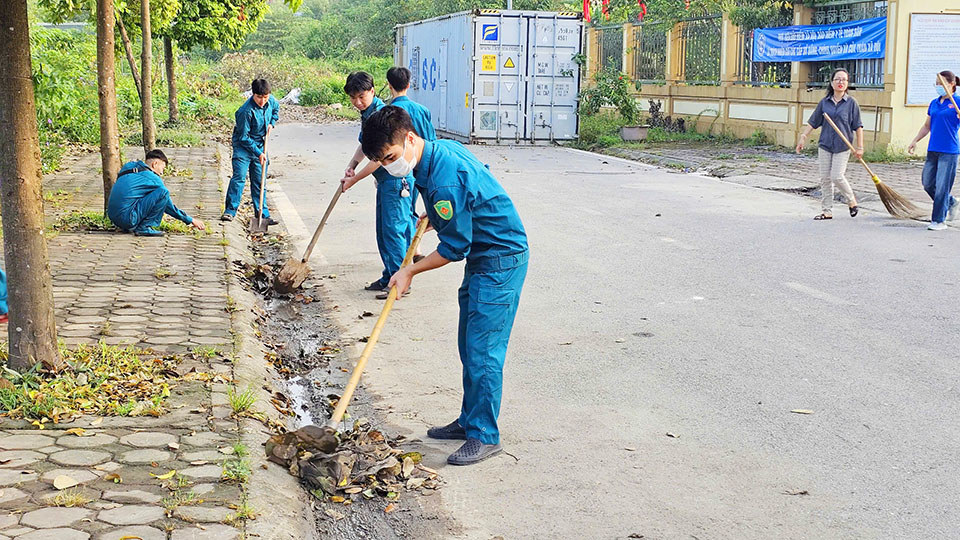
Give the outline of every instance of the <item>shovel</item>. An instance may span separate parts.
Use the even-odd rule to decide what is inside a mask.
[[[324,214],[321,221],[316,229],[308,246],[300,260],[291,259],[286,262],[274,279],[274,289],[283,294],[289,294],[296,290],[308,276],[310,272],[307,262],[319,238],[322,231],[342,192],[342,187],[338,184],[337,189]]]
[[[261,168],[261,180],[259,212],[255,216],[251,216],[248,228],[249,233],[266,233],[268,230],[268,223],[263,218],[263,211],[266,187],[265,185],[266,179],[266,162]],[[267,155],[267,147],[268,133],[264,140],[264,154]]]
[[[395,286],[390,289],[389,295],[378,319],[368,339],[365,347],[353,370],[350,378],[329,420],[323,425],[320,448],[335,450],[338,444],[336,436],[336,427],[341,421],[348,405],[357,386],[366,364],[378,339],[382,329],[397,297],[398,292]],[[418,226],[417,231],[402,263],[401,268],[409,265],[425,231],[428,226],[428,218],[423,218]]]

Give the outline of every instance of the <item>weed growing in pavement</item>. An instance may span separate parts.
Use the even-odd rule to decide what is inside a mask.
[[[247,482],[252,472],[248,460],[241,458],[236,459],[230,459],[224,462],[222,471],[221,480],[227,482],[234,482],[242,484]]]
[[[232,447],[233,451],[233,455],[241,458],[245,457],[249,455],[249,451],[245,444],[239,441],[234,443]]]
[[[216,347],[212,346],[198,346],[193,349],[193,353],[198,359],[207,360],[214,358],[220,354],[220,350]]]
[[[228,392],[228,400],[234,413],[239,415],[248,412],[257,400],[255,393],[255,389],[251,386],[242,392],[238,393],[235,386],[231,386]]]
[[[94,500],[90,498],[79,488],[72,488],[61,491],[53,498],[53,504],[58,507],[65,507],[69,508],[76,507],[82,507]]]
[[[161,504],[165,509],[167,517],[171,517],[175,509],[182,506],[188,506],[202,503],[203,501],[193,490],[185,491],[178,488],[172,492],[170,496],[166,497],[161,500]]]
[[[112,323],[109,321],[105,321],[101,326],[99,333],[103,336],[107,336],[111,335],[112,331]]]
[[[226,311],[229,313],[233,313],[239,311],[240,309],[235,299],[231,296],[227,296],[226,303]]]
[[[175,275],[177,273],[165,267],[161,266],[156,268],[154,275],[159,279],[165,279]]]
[[[753,146],[768,146],[773,144],[773,142],[766,133],[766,132],[760,129],[757,129],[744,141],[746,145]]]
[[[885,146],[873,149],[864,153],[863,158],[866,161],[872,163],[900,163],[914,161],[920,161],[919,157],[906,154],[901,148],[890,149]]]
[[[235,505],[231,505],[229,506],[237,511],[227,516],[224,521],[229,524],[235,524],[239,521],[256,519],[256,512],[252,505],[249,504],[248,496],[244,493],[241,497],[239,504]]]
[[[217,244],[224,247],[229,246],[229,239],[225,237],[223,237]]]
[[[113,231],[120,231],[102,211],[86,211],[74,210],[59,217],[49,229],[52,232]],[[165,218],[157,228],[161,231],[166,233],[190,235],[199,238],[206,235],[212,234],[212,231],[199,231],[180,221]]]

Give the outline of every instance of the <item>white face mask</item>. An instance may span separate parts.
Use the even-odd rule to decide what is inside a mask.
[[[405,137],[404,142],[403,149],[400,156],[394,161],[388,164],[383,165],[384,169],[391,175],[395,177],[404,177],[410,174],[416,166],[417,161],[415,158],[408,161],[405,157],[405,153],[407,145],[407,141]]]
[[[948,93],[946,89],[942,86],[938,85],[935,87],[937,92],[940,97],[946,97]]]

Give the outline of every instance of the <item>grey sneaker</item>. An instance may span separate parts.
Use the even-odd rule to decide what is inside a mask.
[[[945,230],[949,227],[945,223],[941,222],[932,222],[928,225],[927,230],[936,231],[940,231]]]
[[[458,419],[445,426],[432,427],[428,429],[427,436],[434,439],[451,440],[466,440],[466,434],[464,428],[458,423]]]
[[[956,220],[960,211],[960,200],[955,200],[954,204],[949,208],[947,220],[952,221]]]
[[[487,445],[476,439],[468,439],[459,449],[449,456],[447,462],[452,465],[469,465],[477,463],[502,452],[501,444]]]

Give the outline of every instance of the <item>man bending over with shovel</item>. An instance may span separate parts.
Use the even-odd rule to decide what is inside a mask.
[[[131,161],[124,165],[119,172],[117,180],[111,191],[108,203],[108,217],[119,228],[139,236],[163,236],[164,233],[157,229],[165,213],[199,230],[205,230],[205,223],[198,219],[194,219],[174,205],[161,177],[168,162],[167,158],[161,150],[154,149],[146,154],[144,161]]]
[[[458,439],[467,441],[447,459],[450,464],[467,466],[502,452],[497,422],[501,401],[503,369],[507,347],[527,269],[528,253],[527,238],[520,218],[510,198],[488,169],[460,143],[449,140],[426,141],[416,134],[410,116],[400,107],[388,106],[373,114],[364,124],[362,150],[370,160],[379,161],[391,175],[402,176],[413,172],[416,186],[424,200],[427,218],[438,233],[439,248],[418,262],[400,269],[391,278],[389,286],[396,286],[400,296],[409,286],[414,275],[466,259],[464,276],[458,295],[460,309],[458,339],[460,359],[463,365],[463,399],[459,418],[445,426],[429,428],[427,436],[437,439]]]
[[[235,113],[235,125],[232,135],[232,176],[227,190],[222,221],[231,221],[235,218],[242,196],[247,175],[249,174],[251,187],[251,197],[254,208],[254,215],[260,216],[261,181],[268,163],[267,155],[264,151],[265,140],[278,121],[279,102],[270,95],[271,91],[269,83],[264,79],[254,79],[251,85],[252,95]],[[268,225],[275,225],[279,223],[271,217],[264,199],[262,217]]]

